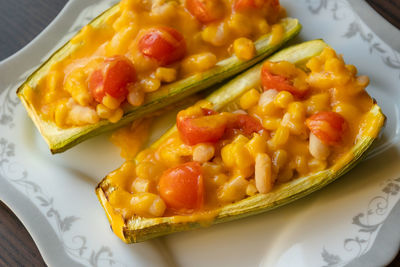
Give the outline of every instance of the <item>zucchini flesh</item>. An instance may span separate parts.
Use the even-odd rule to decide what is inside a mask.
[[[301,26],[297,19],[285,18],[280,21],[284,29],[284,35],[281,41],[276,44],[271,44],[271,33],[263,36],[255,42],[256,52],[255,57],[247,61],[241,61],[235,56],[222,60],[209,70],[183,79],[161,87],[158,91],[146,95],[145,102],[140,107],[125,107],[123,118],[116,123],[112,123],[107,120],[102,120],[98,123],[83,126],[66,128],[59,128],[54,122],[43,120],[38,112],[25,94],[27,88],[35,88],[39,82],[48,72],[51,66],[55,63],[66,58],[84,44],[82,43],[73,43],[70,41],[57,51],[22,84],[16,92],[36,126],[47,143],[52,153],[60,153],[85,140],[105,132],[113,130],[123,126],[134,120],[144,116],[178,101],[185,97],[207,88],[248,68],[274,52],[299,33]],[[107,19],[115,15],[120,10],[117,4],[96,18],[89,24],[94,28],[100,28],[106,23]]]
[[[288,203],[307,195],[325,186],[345,173],[355,165],[377,137],[386,119],[378,105],[374,104],[366,115],[368,119],[366,127],[362,135],[358,138],[356,143],[344,156],[328,169],[306,176],[300,177],[283,184],[274,187],[272,191],[266,194],[257,194],[237,202],[212,211],[202,217],[190,216],[176,216],[152,218],[135,217],[125,221],[120,214],[116,213],[107,200],[106,193],[112,192],[118,185],[113,184],[107,177],[102,180],[96,189],[96,193],[106,213],[114,232],[126,243],[138,242],[179,231],[183,231],[234,220],[267,211]],[[262,64],[260,63],[237,77],[210,95],[207,100],[213,103],[216,110],[220,110],[248,90],[261,83],[259,77]],[[320,40],[314,40],[284,49],[267,59],[271,61],[287,60],[300,66],[306,62],[312,57],[320,54],[327,44]],[[158,146],[177,130],[175,125],[156,142],[151,145],[154,147]]]

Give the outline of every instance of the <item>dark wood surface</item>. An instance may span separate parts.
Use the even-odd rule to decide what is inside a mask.
[[[0,61],[20,49],[36,36],[40,32],[45,28],[64,6],[67,0],[0,0]],[[26,229],[10,209],[0,201],[0,266],[46,266],[36,246]],[[367,0],[378,12],[394,25],[400,28],[400,0]],[[400,253],[389,266],[391,267],[400,266]]]

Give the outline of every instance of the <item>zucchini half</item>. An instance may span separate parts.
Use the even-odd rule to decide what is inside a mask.
[[[73,43],[70,41],[57,51],[22,84],[16,92],[36,126],[47,143],[52,153],[60,153],[87,139],[105,132],[110,131],[125,125],[134,120],[180,100],[181,99],[213,85],[246,69],[263,59],[277,50],[288,41],[297,35],[301,29],[301,25],[297,19],[285,18],[279,22],[284,28],[284,34],[282,40],[278,43],[271,43],[271,34],[265,35],[255,42],[256,54],[253,59],[246,61],[239,60],[236,56],[232,56],[217,63],[216,66],[204,72],[193,75],[183,79],[161,87],[158,91],[147,95],[142,106],[125,108],[123,118],[116,123],[112,123],[107,120],[102,120],[98,123],[78,127],[60,128],[52,121],[46,121],[42,119],[38,111],[29,100],[27,89],[34,89],[39,82],[48,72],[51,66],[55,63],[66,58],[84,44],[84,41],[77,43]],[[106,23],[107,19],[115,15],[119,10],[119,5],[115,5],[89,23],[95,29],[101,28]]]
[[[108,202],[106,195],[119,186],[114,184],[107,177],[102,180],[96,189],[96,193],[106,213],[114,232],[126,243],[138,242],[179,231],[189,230],[200,227],[234,220],[267,211],[288,203],[307,195],[323,187],[338,178],[353,167],[377,137],[386,120],[378,105],[374,104],[366,115],[367,121],[362,135],[348,153],[328,169],[304,177],[300,177],[284,184],[274,187],[272,191],[266,194],[257,194],[219,209],[211,211],[209,215],[201,216],[192,215],[186,216],[177,216],[154,218],[148,218],[136,217],[125,221],[120,214],[116,213]],[[231,81],[210,95],[207,100],[213,103],[216,110],[220,110],[248,90],[260,84],[260,73],[262,62]],[[277,53],[268,59],[272,61],[286,60],[301,66],[311,57],[319,55],[327,45],[321,40],[314,40],[287,48]],[[175,126],[165,134],[151,146],[157,146],[177,130]]]

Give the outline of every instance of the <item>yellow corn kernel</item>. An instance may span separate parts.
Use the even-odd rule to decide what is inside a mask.
[[[358,71],[356,67],[353,65],[347,64],[349,65],[345,65],[346,69],[354,76],[356,75]]]
[[[293,102],[288,105],[288,110],[284,115],[281,122],[281,125],[288,128],[292,134],[297,135],[305,135],[306,133],[305,120],[305,109],[304,105],[300,102]]]
[[[96,107],[96,111],[99,117],[103,119],[107,119],[113,114],[113,110],[109,109],[109,108],[102,104],[98,104]]]
[[[103,97],[102,102],[102,104],[106,107],[112,110],[118,109],[120,105],[120,101],[117,99],[113,97],[108,94],[107,94]]]
[[[276,131],[273,137],[273,138],[268,141],[269,146],[273,149],[270,150],[274,150],[279,147],[287,143],[287,142],[289,138],[290,132],[288,128],[283,126],[280,126]]]
[[[176,143],[170,143],[170,144],[163,146],[159,149],[159,155],[162,162],[167,166],[171,166],[179,164],[183,162],[183,157],[188,156],[192,156],[192,148],[189,146],[184,145]]]
[[[136,35],[138,31],[138,27],[134,24],[130,24],[127,26],[115,33],[111,40],[108,43],[105,48],[106,50],[106,55],[109,56],[120,55],[125,53],[128,49],[132,41]]]
[[[124,113],[122,109],[120,108],[119,108],[114,111],[114,112],[108,119],[111,123],[115,123],[119,121],[122,117]]]
[[[281,123],[281,119],[277,118],[269,117],[265,117],[262,122],[263,127],[268,130],[274,131],[279,127]]]
[[[279,109],[275,106],[274,101],[275,97],[278,95],[278,91],[271,89],[273,90],[268,90],[262,93],[260,96],[258,105],[261,107],[263,115],[274,115]]]
[[[246,110],[253,106],[255,106],[258,102],[260,97],[260,93],[255,89],[253,88],[241,96],[240,100],[240,104],[241,108]]]
[[[67,77],[64,83],[64,90],[68,92],[76,102],[82,106],[86,106],[89,105],[92,100],[92,97],[88,90],[86,86],[86,79],[87,79],[86,75],[83,70],[84,69],[78,68],[70,73]]]
[[[202,72],[211,68],[217,63],[217,58],[213,53],[209,52],[204,52],[202,53],[196,54],[188,57],[183,60],[181,64],[181,68],[183,72],[184,73],[188,74]]]
[[[256,22],[256,26],[260,34],[265,34],[269,32],[270,32],[271,28],[267,21],[265,19],[261,19]]]
[[[258,191],[255,185],[255,184],[250,182],[247,186],[246,191],[246,195],[251,196],[255,195]]]
[[[204,41],[211,44],[215,46],[222,46],[226,44],[229,40],[230,34],[230,30],[228,24],[229,23],[220,23],[219,25],[217,24],[212,24],[208,26],[202,31],[201,36]]]
[[[144,149],[138,153],[135,158],[138,162],[142,162],[146,160],[150,160],[153,159],[153,150],[151,149]]]
[[[233,174],[233,176],[241,176],[246,179],[253,175],[254,173],[254,159],[251,160],[252,164],[240,169],[239,168],[235,168],[231,170],[231,174]]]
[[[132,191],[135,193],[139,193],[148,192],[150,191],[150,187],[151,183],[150,180],[138,177],[133,181],[132,186]]]
[[[93,35],[95,32],[94,28],[90,25],[89,24],[85,26],[84,26],[78,34],[70,40],[70,43],[72,44],[76,44],[86,41],[84,40],[88,40],[92,39]]]
[[[133,196],[130,202],[133,210],[136,215],[144,217],[159,217],[163,215],[165,211],[166,207],[165,203],[164,202],[160,197],[160,196],[150,193],[135,193],[137,194],[133,194]]]
[[[254,160],[250,155],[247,149],[245,148],[243,143],[232,143],[223,147],[221,151],[221,156],[224,163],[227,167],[237,168],[243,170],[247,169],[248,168],[253,164]]]
[[[280,24],[276,24],[272,25],[271,33],[270,44],[275,45],[273,44],[277,44],[283,39],[284,33],[284,29],[282,25]]]
[[[330,58],[332,58],[337,57],[336,53],[333,48],[329,47],[328,47],[324,48],[324,49],[320,55],[320,58],[326,61],[327,60]]]
[[[176,69],[172,68],[170,68],[160,67],[156,69],[155,76],[157,79],[163,82],[172,82],[176,80],[177,73]]]
[[[255,184],[258,191],[262,194],[268,193],[272,189],[273,185],[272,172],[272,166],[271,159],[268,154],[264,153],[258,153],[255,160]]]
[[[306,67],[312,71],[310,72],[320,72],[322,69],[322,65],[320,57],[313,57],[307,62]]]
[[[131,24],[136,24],[137,26],[137,17],[134,12],[133,12],[129,10],[126,10],[120,9],[123,10],[121,14],[115,21],[112,26],[115,31],[118,32],[122,30],[126,25]]]
[[[159,155],[161,159],[162,162],[169,166],[172,165],[170,166],[176,165],[182,163],[182,160],[181,155],[177,154],[174,149],[171,148],[167,146],[159,150]]]
[[[120,188],[125,191],[131,191],[132,184],[132,180],[134,177],[135,165],[133,162],[127,161],[118,169],[108,174],[107,179],[109,179],[110,180],[112,184],[117,184],[119,189]]]
[[[302,176],[308,173],[308,165],[307,158],[304,156],[296,156],[295,161],[296,169],[300,176]]]
[[[47,91],[45,95],[44,101],[45,103],[49,103],[54,102],[57,96],[57,88],[60,88],[61,86],[62,78],[59,71],[51,71],[47,74],[46,81],[46,85]]]
[[[293,96],[290,92],[286,91],[280,91],[276,97],[275,96],[274,103],[275,105],[281,108],[287,108],[290,103],[293,102]]]
[[[222,203],[229,203],[243,199],[246,195],[246,191],[248,183],[249,183],[247,180],[240,176],[236,176],[231,179],[227,182],[219,189],[217,194],[218,200]]]
[[[273,157],[272,161],[274,168],[277,172],[284,167],[284,166],[287,162],[288,158],[288,154],[285,150],[281,149],[279,149],[273,153]]]
[[[296,119],[300,119],[304,120],[305,116],[305,108],[303,103],[301,102],[291,102],[288,107],[288,111],[286,112],[290,113],[292,118]]]
[[[239,59],[244,60],[248,60],[252,59],[255,55],[255,47],[253,41],[249,39],[242,37],[237,39],[236,39],[233,44],[233,49],[235,54]]]
[[[136,166],[135,170],[136,176],[146,180],[150,180],[155,179],[155,178],[160,176],[164,170],[164,168],[159,164],[154,163],[150,161],[142,161]]]
[[[325,66],[324,64],[325,71],[337,72],[341,72],[345,66],[344,67],[344,62],[338,58],[329,58],[329,59],[325,61]]]
[[[324,111],[329,110],[330,106],[330,95],[327,93],[321,93],[319,94],[313,95],[306,101],[307,109],[307,115],[312,115],[321,111]]]
[[[58,127],[63,127],[65,124],[68,114],[69,111],[67,105],[64,103],[58,104],[55,110],[55,122]]]
[[[252,32],[252,25],[249,23],[250,21],[246,15],[239,13],[233,13],[228,21],[228,24],[231,30],[239,36],[249,36]]]
[[[236,136],[232,142],[233,143],[234,143],[245,145],[248,141],[249,143],[249,139],[245,136],[241,134],[240,134]]]
[[[233,148],[235,148],[234,144],[229,144],[225,146],[224,146],[221,151],[221,156],[223,161],[226,166],[230,167],[234,167],[236,162],[236,156],[233,154],[235,149]]]
[[[253,137],[245,146],[252,156],[254,159],[258,153],[265,153],[267,150],[268,146],[266,137],[261,135],[257,133],[255,133]]]
[[[156,2],[152,2],[155,3],[152,5],[150,14],[149,14],[151,19],[158,23],[168,23],[176,19],[177,12],[178,6],[178,2],[176,1],[160,1]]]
[[[196,161],[203,163],[208,161],[214,157],[215,150],[214,146],[210,144],[201,143],[197,145],[196,145],[193,150],[193,160]]]
[[[127,100],[129,104],[135,107],[138,106],[142,105],[144,101],[145,95],[145,93],[140,89],[142,88],[135,88],[132,90],[128,90],[130,91],[127,97]]]
[[[159,89],[161,85],[161,83],[159,79],[151,78],[150,77],[148,78],[142,79],[140,83],[141,83],[141,88],[142,86],[143,91],[149,93],[149,92],[153,92]]]

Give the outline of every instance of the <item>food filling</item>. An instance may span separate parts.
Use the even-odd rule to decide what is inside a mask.
[[[88,25],[83,28],[79,34],[72,39],[71,44],[80,44],[69,56],[52,65],[49,69],[47,75],[42,78],[36,88],[30,88],[29,99],[44,121],[54,121],[57,126],[63,128],[93,124],[105,119],[113,123],[121,119],[127,106],[135,107],[143,105],[147,94],[157,91],[163,85],[212,68],[217,62],[234,54],[241,60],[249,60],[255,56],[254,40],[268,33],[272,33],[271,42],[279,42],[283,35],[283,26],[277,23],[285,13],[278,0],[188,0],[184,1],[170,0],[154,0],[150,1],[138,0],[122,0],[119,4],[119,11],[109,17],[100,27]]]
[[[353,147],[362,133],[368,117],[367,113],[373,105],[373,101],[365,90],[370,80],[365,76],[357,76],[357,69],[352,65],[345,64],[343,58],[330,48],[325,48],[320,55],[312,58],[308,61],[305,68],[300,68],[289,62],[265,62],[262,67],[259,85],[248,90],[221,111],[214,110],[212,103],[204,101],[179,112],[176,119],[177,131],[170,134],[156,146],[144,150],[138,154],[135,161],[128,161],[119,169],[109,175],[108,179],[115,187],[106,193],[109,202],[115,211],[127,219],[137,216],[148,217],[158,217],[176,215],[202,214],[258,194],[266,194],[280,184],[330,168]]]

